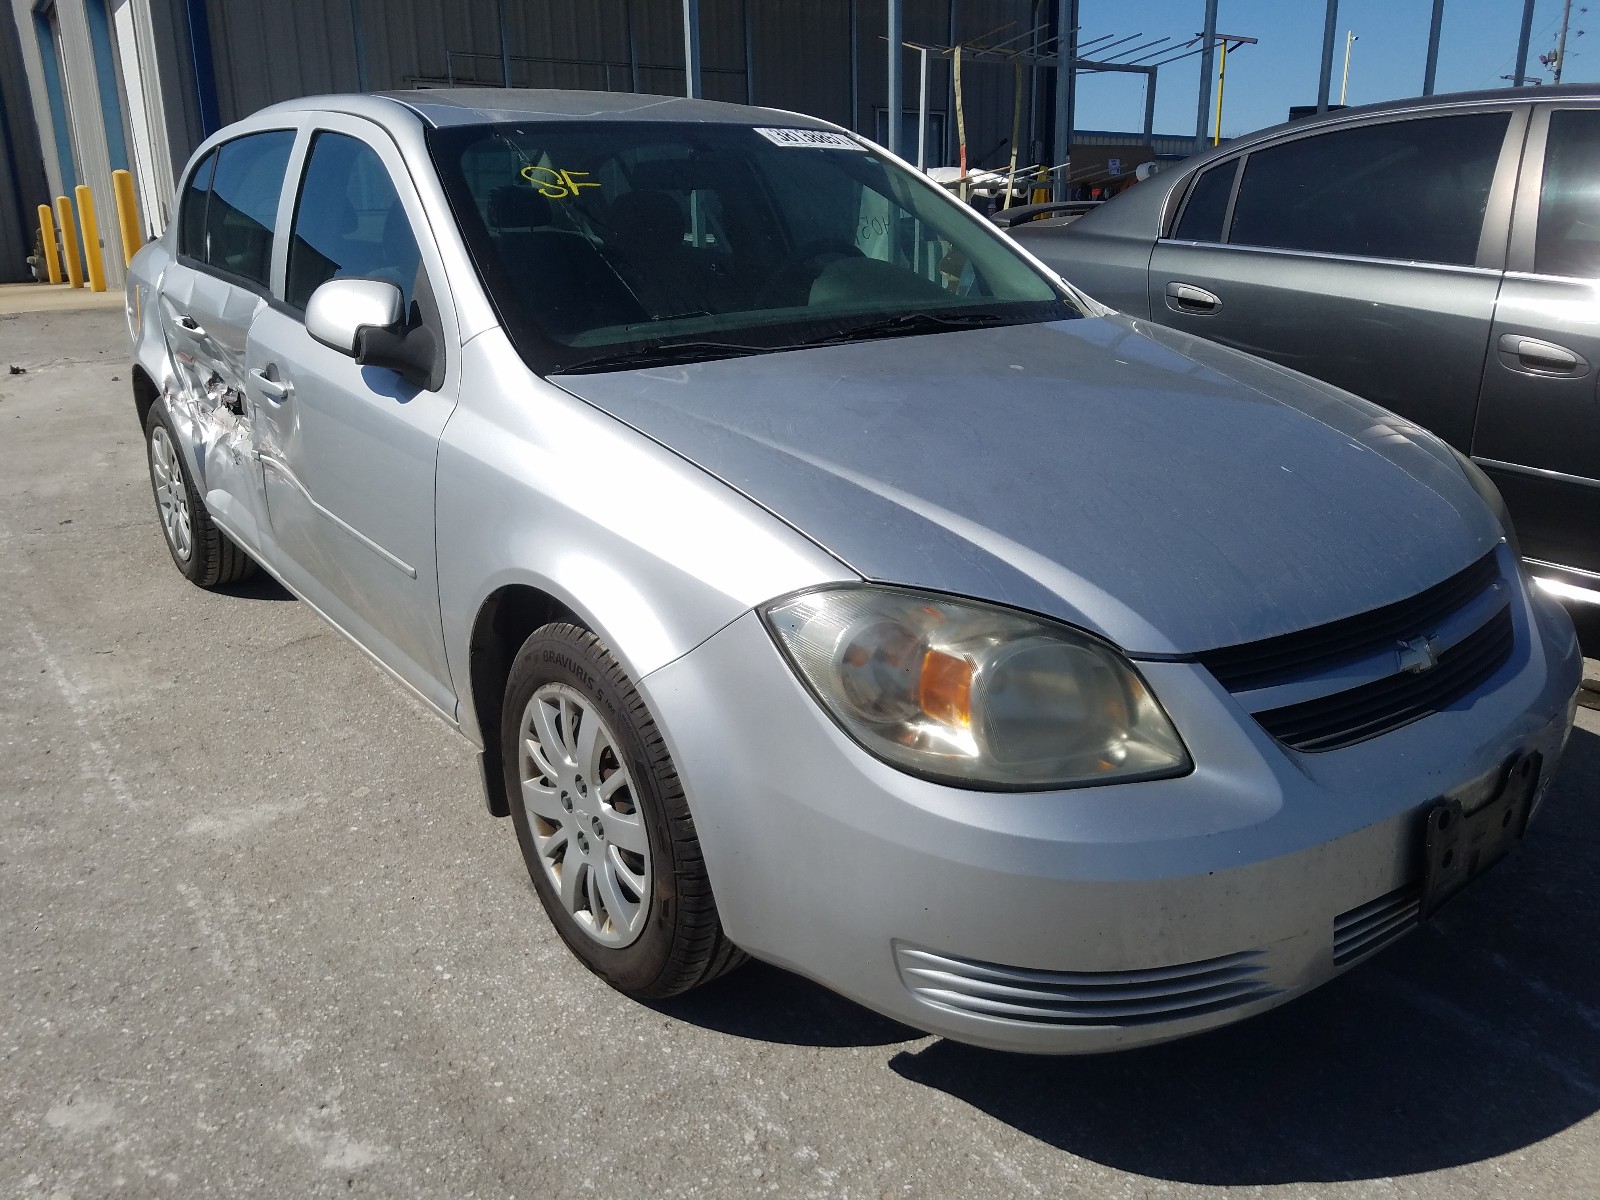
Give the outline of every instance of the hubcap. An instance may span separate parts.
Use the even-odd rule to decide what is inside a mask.
[[[619,948],[631,944],[641,933],[648,915],[652,873],[647,836],[631,776],[619,753],[613,733],[587,699],[566,684],[552,683],[538,688],[522,715],[519,762],[522,797],[540,864],[565,909],[587,935],[606,947]]]
[[[188,561],[193,549],[192,514],[175,447],[165,429],[158,425],[152,432],[150,442],[150,468],[159,513],[165,534],[174,555],[181,561]]]

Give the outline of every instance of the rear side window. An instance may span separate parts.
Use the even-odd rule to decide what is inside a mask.
[[[196,167],[181,197],[178,236],[178,251],[180,255],[205,262],[205,225],[213,175],[217,156],[214,150]]]
[[[1181,241],[1218,242],[1222,241],[1223,223],[1240,160],[1234,160],[1206,170],[1200,174],[1189,194],[1173,236]]]
[[[1475,262],[1488,197],[1510,115],[1504,112],[1393,121],[1306,137],[1248,155],[1228,239],[1231,243],[1324,253],[1465,265]]]
[[[1536,237],[1535,271],[1542,274],[1588,278],[1600,277],[1600,109],[1556,110],[1551,115]]]
[[[401,289],[409,310],[420,260],[417,242],[389,173],[376,152],[359,139],[326,130],[315,135],[297,202],[288,255],[285,301],[292,308],[303,311],[313,291],[324,282],[337,277],[357,277],[387,280]]]
[[[207,265],[265,288],[269,284],[274,223],[295,133],[287,130],[248,135],[228,142],[218,149],[204,226],[205,255],[198,255]]]

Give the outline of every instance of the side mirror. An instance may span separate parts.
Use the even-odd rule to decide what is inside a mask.
[[[334,279],[322,284],[312,294],[306,307],[305,324],[311,338],[341,353],[355,357],[362,334],[369,329],[391,330],[400,325],[404,318],[402,292],[391,283],[368,279]]]
[[[391,369],[418,388],[436,389],[443,384],[443,363],[437,339],[426,325],[406,329],[403,293],[390,282],[368,279],[335,279],[318,286],[308,302],[305,320],[308,333],[319,342],[354,358],[361,365]]]

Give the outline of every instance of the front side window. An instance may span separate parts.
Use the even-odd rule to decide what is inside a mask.
[[[1236,198],[1230,243],[1335,254],[1471,266],[1476,259],[1488,197],[1510,115],[1500,112],[1392,121],[1308,136],[1249,154]]]
[[[357,138],[322,130],[313,139],[296,205],[288,253],[285,301],[292,308],[303,311],[314,289],[330,279],[356,277],[386,280],[400,287],[409,310],[420,261],[418,243],[387,169],[374,149]]]
[[[1543,181],[1540,198],[1535,253],[1535,271],[1542,274],[1587,278],[1600,278],[1600,109],[1563,109],[1551,113]]]
[[[969,218],[925,181],[841,135],[731,125],[615,122],[485,125],[428,131],[433,158],[480,274],[519,352],[540,371],[602,369],[634,352],[741,353],[904,332],[1058,319],[1083,315],[1069,296],[995,234]]]

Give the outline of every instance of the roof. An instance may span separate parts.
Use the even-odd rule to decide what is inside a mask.
[[[1424,112],[1434,109],[1480,106],[1498,106],[1567,100],[1600,99],[1600,84],[1571,84],[1556,86],[1546,85],[1517,88],[1509,87],[1396,99],[1362,106],[1343,108],[1266,127],[1233,138],[1194,157],[1194,162],[1223,157],[1244,147],[1289,131],[1307,131],[1327,125],[1340,124],[1392,112]]]
[[[374,93],[405,105],[433,126],[440,127],[529,120],[669,121],[749,125],[769,121],[792,127],[832,129],[833,125],[809,116],[772,109],[682,97],[618,92],[488,88],[417,89]]]

